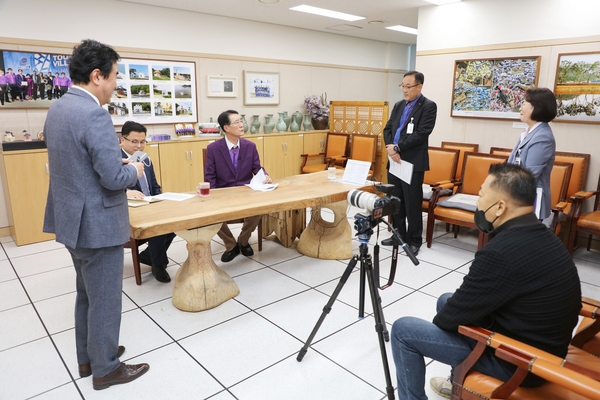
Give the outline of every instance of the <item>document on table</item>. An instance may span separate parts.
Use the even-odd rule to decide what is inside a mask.
[[[361,161],[349,159],[347,161],[342,179],[342,183],[348,183],[357,185],[364,186],[371,166],[370,162]]]
[[[411,183],[414,164],[402,159],[400,164],[392,160],[392,158],[388,156],[389,162],[389,172],[403,181],[410,185]]]
[[[541,209],[541,205],[543,194],[543,189],[538,187],[537,189],[536,187],[536,196],[535,207],[534,212],[538,219],[540,218]]]
[[[179,201],[183,201],[195,197],[195,195],[193,194],[179,193],[168,192],[158,195],[152,197],[155,199],[164,200]]]
[[[275,189],[278,185],[273,183],[269,184],[264,184],[265,178],[266,180],[266,175],[263,169],[261,168],[258,173],[254,176],[249,184],[245,184],[253,190],[260,191],[271,191]]]

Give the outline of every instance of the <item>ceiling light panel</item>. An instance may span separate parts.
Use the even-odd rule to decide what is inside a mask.
[[[424,0],[427,2],[437,5],[442,5],[454,3],[460,2],[463,0]]]
[[[393,30],[401,32],[408,33],[413,35],[417,35],[418,30],[417,29],[404,26],[400,25],[396,25],[394,26],[386,27],[386,29]]]
[[[357,16],[330,10],[314,7],[306,5],[302,5],[290,8],[290,10],[298,11],[317,15],[349,21],[356,21],[360,20],[365,19],[365,17]]]

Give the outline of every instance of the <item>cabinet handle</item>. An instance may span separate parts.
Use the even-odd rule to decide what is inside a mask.
[[[282,151],[286,151],[284,149],[284,143],[282,143],[281,146],[282,147]]]
[[[194,152],[190,151],[190,160],[193,160],[193,153]]]
[[[46,172],[49,176],[49,164],[47,163],[45,164]]]
[[[188,151],[185,151],[186,156],[186,160],[190,159],[188,157]]]

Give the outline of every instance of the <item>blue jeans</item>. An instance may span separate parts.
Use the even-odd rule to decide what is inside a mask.
[[[401,400],[420,399],[427,399],[424,388],[426,371],[424,356],[453,367],[462,362],[470,353],[475,346],[476,341],[456,332],[446,331],[441,329],[432,323],[415,317],[403,317],[394,322],[391,333],[391,342],[398,385],[398,395]],[[504,367],[496,357],[486,351],[472,369],[505,381],[511,377],[512,372]],[[446,293],[438,298],[437,307],[438,313],[453,293]]]

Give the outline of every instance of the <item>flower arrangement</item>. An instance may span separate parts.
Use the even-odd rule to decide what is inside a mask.
[[[304,104],[306,111],[310,114],[312,119],[321,120],[325,118],[329,119],[329,114],[330,110],[329,105],[327,101],[327,94],[325,93],[320,96],[312,95],[314,96],[305,97]]]

